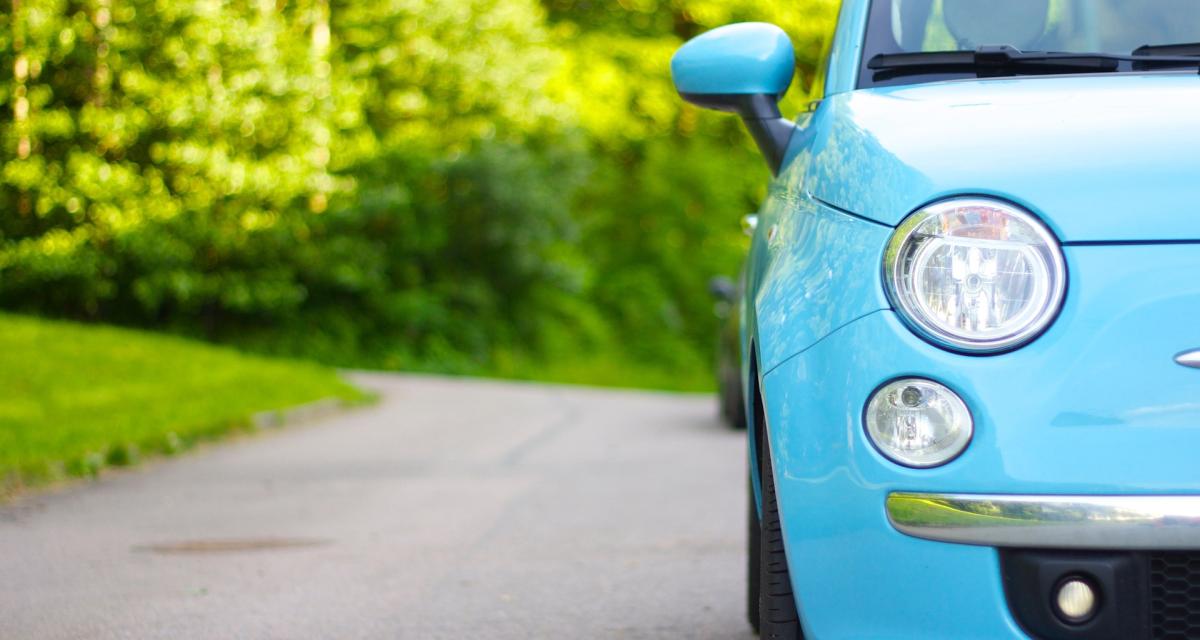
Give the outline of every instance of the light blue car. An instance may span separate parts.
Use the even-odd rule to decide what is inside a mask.
[[[845,0],[807,110],[793,122],[782,117],[777,103],[795,76],[793,47],[782,31],[767,24],[736,24],[701,35],[683,47],[671,63],[677,89],[691,103],[740,114],[775,175],[748,254],[741,329],[750,440],[750,619],[764,637],[826,639],[1036,638],[1118,640],[1200,638],[1200,43],[1200,1],[1196,0]]]

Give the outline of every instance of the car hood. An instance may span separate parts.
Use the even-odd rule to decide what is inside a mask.
[[[1031,77],[947,82],[849,92],[828,98],[806,126],[804,136],[815,136],[796,159],[796,170],[785,173],[784,181],[800,181],[811,195],[846,211],[893,226],[918,207],[936,200],[959,194],[991,195],[1017,202],[1042,216],[1064,242],[1200,240],[1200,77],[1190,72],[1084,76]]]

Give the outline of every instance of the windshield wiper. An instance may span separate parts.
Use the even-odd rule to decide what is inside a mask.
[[[892,77],[912,74],[976,72],[980,77],[989,77],[1025,74],[1094,73],[1117,71],[1120,61],[1101,54],[1069,54],[1045,52],[1024,52],[1010,46],[999,46],[984,46],[972,51],[922,52],[877,55],[868,62],[868,67],[881,75]]]
[[[1132,53],[1133,56],[1200,56],[1200,43],[1179,43],[1175,44],[1151,45],[1144,45],[1135,49]]]
[[[876,55],[868,63],[868,67],[876,72],[876,80],[902,76],[941,73],[974,73],[980,77],[998,77],[1018,75],[1081,73],[1101,73],[1118,71],[1123,63],[1133,63],[1134,69],[1180,66],[1200,66],[1200,57],[1157,55],[1124,55],[1099,53],[1025,52],[1008,45],[980,47],[973,51],[920,52]]]

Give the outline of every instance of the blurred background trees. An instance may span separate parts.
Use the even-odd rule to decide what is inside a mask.
[[[832,29],[836,0],[785,3],[769,0],[255,0],[2,0],[0,38],[0,307],[29,313],[166,330],[265,352],[308,357],[335,364],[692,388],[709,384],[709,351],[716,332],[706,283],[713,274],[735,274],[744,245],[738,222],[764,195],[768,173],[737,122],[681,105],[670,84],[669,56],[684,39],[726,22],[763,19],[787,28],[797,43],[801,84],[790,106],[798,110],[820,48]]]

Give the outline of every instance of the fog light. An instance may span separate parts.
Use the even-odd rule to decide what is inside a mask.
[[[865,413],[866,430],[870,439],[882,454],[899,464],[919,468],[928,468],[946,464],[958,456],[967,446],[973,436],[973,421],[967,406],[959,396],[943,385],[929,380],[910,378],[893,381],[879,388],[870,398]]]
[[[1055,602],[1057,611],[1064,621],[1071,624],[1081,624],[1090,619],[1096,611],[1098,599],[1094,589],[1084,580],[1077,578],[1071,578],[1060,584],[1055,595]]]

